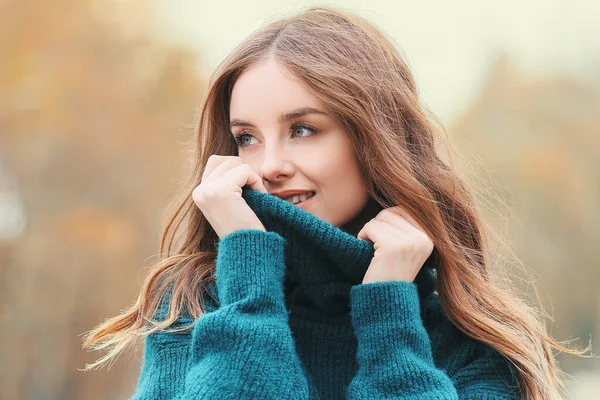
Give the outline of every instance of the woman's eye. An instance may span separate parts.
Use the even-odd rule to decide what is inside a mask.
[[[300,138],[314,134],[318,132],[315,128],[302,124],[294,124],[291,128],[292,136],[296,135],[297,132],[302,132],[302,129],[310,134],[302,136],[302,133],[295,137]],[[238,146],[242,148],[248,147],[252,145],[245,141],[246,138],[253,138],[255,137],[245,132],[240,132],[242,133],[233,136],[234,139]]]
[[[305,125],[297,124],[299,125],[293,125],[292,127],[292,131],[293,133],[304,130],[309,132],[312,133],[310,134],[315,133],[315,129],[312,128]]]
[[[252,138],[253,136],[246,133],[242,133],[240,134],[234,137],[234,138],[239,147],[246,147],[250,145],[243,141],[247,137]]]

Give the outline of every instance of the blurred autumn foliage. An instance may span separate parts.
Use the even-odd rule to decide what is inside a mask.
[[[510,237],[515,250],[539,278],[537,283],[545,308],[556,319],[549,330],[557,340],[580,338],[575,344],[585,345],[600,334],[600,262],[596,247],[600,242],[600,65],[596,66],[595,78],[572,76],[552,76],[540,77],[526,74],[513,66],[507,56],[500,56],[479,95],[454,123],[450,129],[465,148],[464,154],[476,155],[478,163],[489,172],[489,180],[507,188],[498,193],[516,216],[509,220]],[[562,367],[570,371],[599,364],[597,360],[561,356],[559,358]],[[490,214],[486,217],[493,221],[498,216]],[[500,227],[505,221],[498,221]]]
[[[0,243],[1,276],[0,309],[2,352],[0,394],[1,399],[91,399],[124,398],[131,394],[139,363],[134,359],[127,364],[122,359],[111,368],[84,374],[77,370],[100,355],[81,351],[81,334],[132,303],[146,270],[157,258],[160,215],[172,195],[184,157],[182,142],[187,139],[202,85],[192,56],[187,50],[162,45],[151,35],[152,24],[141,3],[62,0],[31,0],[26,2],[0,1],[0,166],[16,184],[9,190],[18,192],[26,214],[26,228],[17,239]]]
[[[3,344],[0,362],[0,399],[125,399],[134,391],[142,354],[139,348],[135,358],[121,359],[110,368],[86,373],[77,370],[101,355],[81,351],[81,334],[108,317],[114,316],[134,300],[146,270],[156,259],[161,214],[174,192],[186,155],[181,144],[189,138],[196,108],[206,84],[198,73],[194,53],[162,43],[155,33],[152,15],[141,1],[30,0],[25,2],[0,0],[0,214],[0,222],[14,221],[20,206],[25,220],[19,233],[0,238],[0,339]],[[541,278],[540,283],[552,301],[545,304],[556,320],[550,331],[559,339],[581,336],[583,344],[600,333],[600,269],[595,247],[600,240],[600,82],[579,82],[566,76],[540,79],[518,72],[502,57],[478,97],[449,128],[467,147],[465,153],[477,154],[481,168],[488,168],[492,180],[506,184],[507,190],[500,193],[517,215],[518,226],[511,235],[516,250]],[[562,364],[571,370],[591,366],[591,361],[569,358]],[[19,207],[9,200],[19,197]]]

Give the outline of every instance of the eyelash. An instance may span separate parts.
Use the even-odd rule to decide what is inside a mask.
[[[248,136],[252,137],[253,136],[245,132],[247,131],[243,131],[238,134],[237,135],[232,133],[235,142],[237,143],[238,147],[245,148],[245,147],[249,147],[251,145],[243,145],[243,138],[247,136]],[[304,128],[312,133],[312,134],[307,136],[311,136],[318,133],[319,131],[315,128],[311,127],[311,126],[299,123],[296,123],[291,126],[290,130],[293,131],[297,128]]]

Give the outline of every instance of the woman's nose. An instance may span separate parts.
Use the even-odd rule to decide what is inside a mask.
[[[286,156],[286,154],[281,147],[270,146],[272,148],[267,148],[264,153],[259,173],[265,180],[272,181],[280,180],[293,174],[293,168]]]

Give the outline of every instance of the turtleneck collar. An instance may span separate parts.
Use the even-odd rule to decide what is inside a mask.
[[[370,196],[368,201],[364,208],[353,218],[348,222],[339,228],[355,237],[356,237],[358,233],[362,229],[364,225],[377,215],[383,208],[378,202],[371,197]]]
[[[337,316],[347,317],[350,310],[349,300],[350,288],[361,283],[374,255],[374,244],[369,241],[361,240],[343,229],[359,232],[348,224],[341,228],[337,227],[299,207],[270,194],[258,191],[244,186],[242,196],[264,225],[266,230],[278,233],[286,240],[285,258],[286,262],[285,288],[286,302],[291,312],[315,315],[315,311],[319,311],[319,315],[329,318]],[[427,294],[435,289],[435,269],[434,251],[415,280],[421,296]]]

